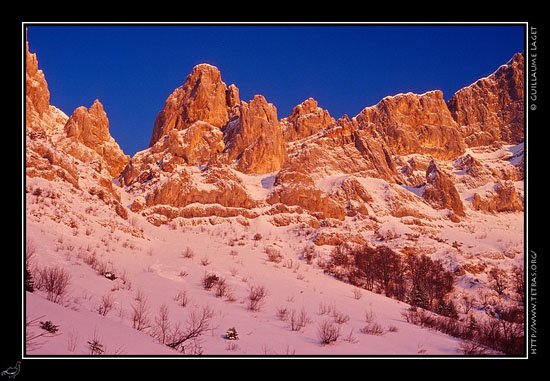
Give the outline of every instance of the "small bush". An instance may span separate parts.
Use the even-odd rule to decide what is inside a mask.
[[[313,260],[316,256],[315,247],[311,244],[303,248],[302,254],[302,258],[306,260],[306,263],[311,264]]]
[[[362,295],[362,293],[360,289],[358,288],[354,288],[353,291],[353,295],[354,299],[358,300],[361,299]]]
[[[174,299],[180,306],[185,307],[188,305],[189,301],[189,299],[185,290],[181,290],[183,291],[179,291],[177,295],[174,298]]]
[[[111,294],[105,294],[107,295],[103,295],[100,303],[97,309],[98,313],[103,316],[105,316],[111,311],[114,306],[114,302],[113,298]]]
[[[248,305],[248,309],[251,311],[259,311],[264,303],[268,293],[265,287],[266,286],[253,285],[249,286]]]
[[[340,327],[334,323],[328,320],[324,320],[319,324],[317,332],[319,340],[322,345],[328,345],[332,343],[337,341],[340,335]]]
[[[276,263],[280,263],[283,259],[283,257],[279,250],[271,247],[266,247],[264,250],[267,255],[268,261]]]
[[[352,344],[356,344],[358,342],[357,338],[353,335],[354,330],[352,328],[349,333],[344,338],[343,336],[343,340]]]
[[[215,287],[215,296],[218,297],[223,297],[227,295],[230,291],[230,287],[229,286],[224,278],[221,278],[216,282]]]
[[[374,322],[375,318],[375,315],[373,311],[371,310],[367,310],[369,311],[365,311],[364,319],[366,323],[370,323]]]
[[[238,334],[235,328],[233,327],[231,328],[230,328],[226,331],[225,338],[228,340],[237,340],[239,339]]]
[[[209,257],[203,257],[200,262],[202,266],[207,266],[211,263],[209,259],[207,258]]]
[[[184,250],[183,250],[181,254],[183,258],[189,259],[193,258],[195,254],[191,248],[188,247]]]
[[[284,307],[279,307],[276,312],[276,315],[279,320],[283,321],[287,321],[289,317],[289,312],[288,308]]]
[[[329,315],[333,313],[334,309],[335,309],[333,305],[329,305],[323,302],[320,302],[318,310],[318,314],[321,315]]]
[[[139,331],[143,331],[150,327],[149,308],[146,297],[142,297],[142,298],[132,305],[132,327]]]
[[[360,332],[364,334],[375,335],[381,335],[384,333],[383,329],[381,325],[377,323],[369,323],[360,329]]]
[[[397,326],[393,325],[389,325],[388,328],[388,332],[392,332],[393,333],[398,332],[398,330]]]
[[[294,309],[290,311],[289,320],[289,326],[292,331],[299,331],[306,327],[311,321],[304,308],[302,308],[299,313],[295,310]]]
[[[333,314],[333,318],[335,323],[339,324],[339,325],[347,323],[350,320],[350,316],[339,312],[338,311],[334,311]]]
[[[464,355],[469,356],[478,356],[487,354],[487,350],[485,347],[478,343],[469,341],[464,341],[459,344],[459,348],[458,351]]]
[[[260,241],[263,237],[260,233],[256,233],[253,237],[254,241]]]
[[[206,290],[209,290],[213,288],[219,280],[220,279],[216,274],[210,273],[205,273],[202,279],[203,288]]]
[[[40,279],[39,284],[41,289],[43,288],[47,293],[47,299],[52,302],[59,303],[67,293],[71,275],[67,271],[60,267],[47,267],[39,270],[39,275]]]
[[[50,321],[49,320],[47,321],[40,321],[39,325],[41,329],[42,329],[48,332],[49,333],[54,334],[59,331],[59,326],[55,325]]]
[[[103,344],[101,339],[100,339],[95,331],[94,330],[94,334],[91,339],[87,341],[89,350],[91,355],[100,355],[104,354],[105,350],[105,348]]]

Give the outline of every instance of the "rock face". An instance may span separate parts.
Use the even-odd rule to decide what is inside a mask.
[[[328,195],[315,187],[313,180],[305,173],[299,170],[284,169],[278,174],[275,182],[276,190],[270,194],[267,200],[270,204],[282,203],[288,205],[295,205],[316,213],[320,219],[333,218],[343,220],[345,216],[345,211],[343,207],[328,197]]]
[[[237,168],[241,171],[247,173],[268,173],[280,169],[286,158],[286,151],[281,129],[277,117],[277,111],[274,105],[267,102],[263,96],[257,94],[249,103],[242,101],[239,107],[240,117],[228,125],[224,132],[226,144],[227,157],[229,161],[237,160]]]
[[[493,74],[488,77],[479,80],[471,85],[460,90],[452,96],[448,105],[452,115],[460,127],[463,136],[467,145],[472,146],[487,145],[496,140],[514,144],[522,142],[524,138],[524,54],[517,53],[508,63],[502,66]]]
[[[83,106],[77,108],[71,116],[64,127],[67,137],[75,140],[99,154],[106,164],[108,170],[112,177],[117,177],[126,165],[129,159],[123,152],[111,136],[109,132],[109,121],[101,103],[96,99],[93,104],[89,109]],[[95,158],[84,151],[78,149],[78,146],[72,146],[70,153],[74,156],[83,161],[91,161]]]
[[[113,185],[112,178],[118,176],[128,161],[119,146],[109,134],[109,122],[101,104],[97,101],[88,109],[84,107],[78,107],[70,118],[57,108],[49,104],[50,95],[43,72],[39,69],[36,54],[30,54],[27,42],[26,51],[26,173],[28,178],[38,177],[54,182],[68,183],[72,188],[90,196],[98,198],[112,209],[113,214],[127,219],[127,210],[120,202],[121,198],[117,187]],[[81,181],[84,177],[90,181]]]
[[[426,171],[426,180],[427,184],[422,196],[426,200],[436,209],[450,209],[458,216],[465,216],[463,204],[451,178],[437,167],[436,163],[432,159]]]
[[[330,115],[328,111],[318,107],[318,103],[314,98],[309,98],[302,103],[294,108],[289,116],[281,120],[281,123],[284,127],[284,133],[283,133],[285,141],[293,141],[308,137],[320,131],[329,127],[335,123],[334,119]]]
[[[476,210],[488,212],[515,212],[524,211],[523,200],[516,190],[512,182],[506,181],[507,182],[495,184],[492,191],[482,197],[479,193],[475,193],[472,202],[472,207]]]
[[[441,91],[432,91],[421,95],[410,93],[385,98],[375,106],[366,108],[357,115],[356,119],[360,129],[365,130],[373,137],[380,139],[397,154],[424,153],[440,159],[448,159],[456,157],[464,152],[464,145],[456,123],[448,109]]]
[[[238,103],[238,89],[233,85],[228,91],[226,84],[222,81],[220,71],[215,67],[205,63],[195,66],[183,85],[172,93],[167,99],[163,108],[157,116],[149,146],[153,146],[160,138],[174,129],[179,130],[186,129],[195,122],[202,121],[210,124],[215,127],[220,128],[224,127],[229,120],[230,108]]]
[[[448,107],[439,90],[420,95],[408,93],[386,98],[350,119],[346,114],[337,121],[311,97],[295,107],[288,117],[278,120],[277,109],[260,94],[247,102],[240,100],[239,89],[222,81],[220,71],[207,63],[195,66],[182,86],[177,89],[167,99],[154,124],[149,148],[139,152],[129,161],[109,132],[109,122],[102,105],[97,99],[90,108],[78,107],[70,118],[49,104],[49,90],[35,56],[27,50],[27,176],[65,182],[112,207],[113,213],[127,219],[129,211],[144,215],[152,224],[159,225],[174,219],[199,219],[216,225],[229,217],[243,225],[251,223],[247,220],[261,216],[278,227],[297,224],[315,229],[361,225],[363,230],[379,228],[380,217],[389,216],[422,226],[422,220],[441,218],[441,213],[425,210],[426,201],[435,209],[451,209],[450,219],[465,217],[464,206],[454,183],[457,178],[459,191],[468,191],[467,195],[496,183],[491,193],[475,194],[471,204],[473,210],[493,212],[521,211],[524,208],[521,193],[507,180],[517,181],[521,176],[523,152],[520,145],[510,148],[496,141],[514,142],[519,139],[517,101],[523,93],[516,89],[523,62],[517,56],[492,76],[457,93]],[[354,240],[362,243],[363,237],[352,232],[342,235],[334,230],[309,236],[317,244],[334,244]],[[489,146],[469,148],[466,154],[464,139]],[[112,178],[117,176],[127,197],[122,198]],[[455,176],[446,173],[437,166],[453,166]],[[193,224],[199,220],[188,221],[182,224]]]
[[[47,83],[43,71],[38,69],[38,62],[36,54],[30,53],[28,41],[26,44],[26,111],[27,123],[28,127],[36,127],[34,112],[40,116],[49,111],[50,101],[50,95]]]

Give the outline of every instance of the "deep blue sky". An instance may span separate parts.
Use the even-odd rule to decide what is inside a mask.
[[[182,84],[194,65],[205,62],[218,66],[227,85],[234,83],[239,87],[242,100],[247,100],[260,93],[277,106],[279,118],[287,116],[293,107],[309,97],[313,97],[336,118],[346,114],[354,116],[367,106],[375,104],[385,96],[408,91],[419,93],[440,88],[447,99],[457,90],[491,73],[517,53],[524,50],[523,26],[367,26],[74,26],[32,26],[28,28],[28,38],[31,51],[38,54],[39,66],[44,70],[51,94],[51,103],[70,115],[80,104],[89,107],[97,97],[103,103],[110,121],[111,133],[127,154],[146,148],[151,135],[154,121],[168,95]]]

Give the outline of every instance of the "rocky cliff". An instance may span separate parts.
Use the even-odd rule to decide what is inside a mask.
[[[263,215],[276,226],[304,223],[314,228],[336,226],[352,221],[360,225],[385,215],[397,218],[467,218],[470,212],[515,212],[523,209],[522,192],[513,182],[522,179],[523,103],[523,55],[518,55],[492,75],[456,93],[447,105],[440,90],[419,95],[410,93],[387,97],[351,118],[346,115],[336,120],[311,97],[296,106],[288,116],[280,119],[275,106],[260,94],[247,101],[241,100],[237,86],[224,84],[219,69],[206,63],[195,66],[182,85],[167,98],[155,121],[149,147],[129,159],[110,135],[108,118],[102,105],[97,99],[90,108],[78,107],[69,118],[50,104],[47,83],[35,55],[30,53],[27,46],[26,64],[27,176],[67,182],[102,198],[123,217],[130,211],[142,214],[157,225],[176,219],[196,219],[213,223],[212,218],[239,218],[239,224]],[[120,192],[126,192],[126,205],[121,204]],[[114,185],[112,179],[119,179],[123,189]]]
[[[502,66],[494,73],[460,90],[453,95],[448,104],[449,108],[461,131],[467,145],[472,146],[486,145],[496,141],[502,141],[513,145],[524,141],[524,55],[518,52],[509,62]]]

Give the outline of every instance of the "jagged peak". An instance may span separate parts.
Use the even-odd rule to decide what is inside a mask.
[[[517,62],[519,63],[519,62],[523,63],[524,61],[524,53],[522,52],[516,52],[512,58],[505,64],[509,66],[512,65]]]
[[[222,82],[221,77],[221,73],[219,69],[215,66],[211,65],[207,63],[200,63],[202,64],[195,65],[187,79],[188,80],[196,78],[199,79],[206,75],[216,82]]]

